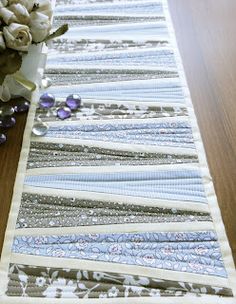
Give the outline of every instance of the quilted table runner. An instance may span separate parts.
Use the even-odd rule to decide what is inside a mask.
[[[27,123],[1,261],[0,276],[0,304],[13,303],[59,303],[134,303],[201,303],[212,304],[236,303],[236,279],[234,266],[214,190],[175,39],[166,0],[58,0],[54,13],[54,27],[68,22],[70,29],[65,35],[53,41],[49,49],[44,81],[53,81],[46,93],[55,95],[56,103],[46,110],[38,105],[40,93],[34,96]],[[69,94],[81,95],[81,107],[72,111],[72,116],[66,120],[65,100]],[[56,115],[58,108],[62,109],[63,118]]]

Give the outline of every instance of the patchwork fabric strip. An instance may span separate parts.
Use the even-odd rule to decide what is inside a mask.
[[[66,298],[70,297],[75,298],[102,298],[127,297],[182,297],[188,295],[192,295],[198,297],[205,294],[217,295],[227,297],[232,297],[232,291],[228,288],[220,288],[216,286],[196,284],[186,282],[157,279],[143,276],[126,275],[117,273],[103,272],[95,272],[84,270],[79,270],[69,269],[40,267],[15,264],[11,264],[9,271],[9,280],[7,294],[10,296],[22,296],[24,295],[29,297]]]
[[[197,163],[198,159],[197,155],[188,151],[189,154],[180,154],[162,153],[138,152],[137,150],[129,151],[127,149],[119,150],[114,148],[110,149],[101,148],[94,146],[82,145],[56,144],[52,142],[42,143],[44,142],[32,142],[31,144],[29,156],[27,165],[29,169],[32,168],[52,167],[83,166],[87,166],[94,165],[92,166],[125,165],[153,165],[164,164]]]
[[[165,304],[231,304],[236,303],[236,274],[207,163],[172,26],[166,0],[58,0],[54,12],[54,28],[69,23],[69,31],[64,35],[53,40],[49,47],[43,82],[48,84],[47,93],[55,95],[55,103],[49,108],[41,107],[38,103],[40,94],[45,92],[42,88],[34,95],[28,119],[0,266],[0,303],[33,304],[73,304],[77,303],[114,304]],[[57,114],[58,109],[66,106],[66,96],[77,93],[81,98],[81,106],[72,111],[70,119],[61,119]],[[37,125],[45,128],[38,136],[34,131]]]
[[[69,235],[51,236],[27,236],[15,237],[12,249],[13,253],[23,253],[31,255],[39,255],[53,257],[63,257],[84,259],[117,263],[166,269],[194,273],[200,273],[225,277],[226,275],[218,245],[216,241],[216,237],[213,232],[169,233],[166,233],[112,234]]]
[[[149,106],[145,103],[140,103],[136,104],[132,103],[119,103],[121,104],[111,102],[107,103],[93,103],[85,103],[77,110],[72,113],[72,120],[89,120],[124,119],[129,119],[134,118],[136,119],[169,117],[176,116],[188,116],[187,110],[185,107],[173,106],[157,106],[154,104]],[[37,108],[37,114],[46,121],[54,121],[55,119],[54,111],[59,107],[65,106],[65,102],[59,100],[49,111],[45,109]],[[65,82],[73,82],[71,78],[67,77]],[[100,75],[98,81],[103,79]],[[81,76],[78,76],[80,81],[81,83]],[[62,75],[59,80],[63,79]],[[114,74],[115,79],[117,74]],[[118,71],[119,74],[122,71]],[[76,77],[74,81],[77,81]],[[156,76],[156,72],[154,75]]]
[[[199,212],[173,208],[155,207],[145,206],[144,204],[140,205],[110,202],[85,199],[80,199],[72,197],[68,198],[54,195],[49,196],[41,195],[34,193],[23,193],[20,209],[17,221],[17,228],[54,227],[74,227],[82,225],[98,225],[130,223],[148,223],[183,222],[206,221],[212,221],[211,215],[207,212]]]

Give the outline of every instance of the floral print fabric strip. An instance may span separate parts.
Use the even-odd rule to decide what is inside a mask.
[[[182,297],[192,295],[199,297],[205,294],[212,295],[216,295],[228,297],[232,296],[232,291],[228,288],[213,286],[205,284],[194,284],[190,282],[182,282],[152,278],[143,276],[136,276],[128,274],[124,274],[108,272],[101,272],[82,270],[43,267],[31,266],[15,264],[11,264],[9,271],[9,280],[7,294],[10,296],[35,297],[58,298],[105,298],[128,297]]]
[[[91,234],[69,235],[17,236],[15,237],[12,250],[16,253],[26,254],[40,256],[74,258],[85,260],[91,260],[123,264],[140,266],[177,271],[226,277],[227,275],[225,271],[218,243],[214,232],[191,232],[187,233],[183,232],[156,233],[152,232],[136,233]]]
[[[173,106],[158,106],[154,105],[150,106],[144,103],[135,104],[123,103],[119,104],[115,103],[106,103],[102,102],[94,103],[84,102],[79,109],[72,112],[71,120],[74,121],[89,120],[126,119],[135,119],[158,118],[167,117],[188,116],[187,108],[183,107]],[[54,113],[58,107],[66,106],[65,102],[61,102],[57,101],[55,106],[49,109],[44,109],[38,108],[36,112],[37,117],[39,116],[44,122],[55,121],[60,121],[54,114]],[[65,76],[66,82],[71,82],[73,74],[68,74],[70,75]],[[63,81],[63,76],[61,76],[59,81]],[[81,83],[81,76],[77,74]],[[113,77],[118,77],[115,73]],[[94,75],[92,72],[91,70],[92,75]],[[101,76],[98,77],[101,79]],[[76,81],[76,78],[73,80]]]
[[[93,140],[105,142],[126,143],[133,144],[158,146],[181,147],[191,148],[194,149],[195,147],[190,126],[188,122],[182,122],[150,123],[124,124],[112,122],[113,123],[93,124],[74,125],[59,123],[55,126],[50,126],[49,130],[45,136],[45,137],[56,138],[67,138],[74,139]]]
[[[95,39],[97,40],[87,38],[85,39],[80,39],[80,37],[74,37],[74,39],[65,38],[65,35],[57,39],[53,39],[50,46],[51,52],[60,53],[69,52],[73,53],[77,51],[77,52],[81,52],[85,50],[85,48],[87,52],[96,52],[98,49],[107,51],[108,50],[112,51],[119,50],[128,50],[135,49],[139,47],[146,48],[160,47],[164,47],[169,45],[168,37],[164,38],[158,37],[158,40],[148,40],[144,41],[140,40],[133,40],[132,37],[129,39],[114,40],[109,38],[104,39]],[[67,17],[66,21],[71,22],[71,18]],[[46,73],[50,73],[50,69],[46,69]],[[77,69],[74,75],[79,71]],[[86,48],[89,44],[89,49]],[[76,18],[80,18],[77,15]]]

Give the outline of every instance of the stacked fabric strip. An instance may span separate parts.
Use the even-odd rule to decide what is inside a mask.
[[[185,83],[183,83],[180,59],[176,51],[165,1],[139,0],[59,0],[55,9],[54,23],[55,27],[68,21],[70,29],[64,36],[53,41],[49,50],[45,76],[53,80],[53,84],[48,91],[56,96],[56,105],[49,111],[38,107],[35,114],[35,123],[40,119],[50,126],[44,137],[30,136],[29,151],[22,156],[27,159],[22,192],[17,197],[18,210],[13,208],[16,223],[9,256],[3,260],[2,283],[4,303],[30,303],[71,303],[83,302],[94,303],[235,303],[233,280],[235,275],[228,245],[224,233],[215,196],[208,191],[212,186],[201,146],[202,145]],[[73,112],[69,120],[61,120],[55,116],[56,108],[65,105],[65,97],[70,94],[80,94],[83,106]]]

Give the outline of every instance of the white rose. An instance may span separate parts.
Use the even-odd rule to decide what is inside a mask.
[[[6,6],[7,6],[7,0],[0,0],[0,9]],[[0,25],[2,24],[2,20],[1,19],[2,19],[0,14]]]
[[[16,22],[22,24],[28,24],[29,22],[29,17],[30,19],[29,13],[26,8],[22,5],[18,3],[19,4],[13,4],[8,7],[9,9],[9,10],[13,12],[15,16],[15,18],[14,22]]]
[[[38,1],[36,0],[35,4],[36,8],[36,11],[42,13],[46,15],[51,19],[52,15],[52,9],[51,2],[48,0],[42,0]]]
[[[7,6],[8,2],[7,0],[0,0],[0,8],[5,7]]]
[[[4,22],[8,25],[13,22],[23,24],[28,24],[29,22],[29,14],[26,8],[20,4],[13,4],[8,7],[0,8],[0,15]]]
[[[6,49],[6,47],[4,39],[3,32],[0,31],[0,52]]]
[[[21,25],[16,23],[12,23],[8,26],[3,27],[3,33],[5,38],[6,44],[7,47],[15,50],[22,51],[27,51],[32,41],[32,37],[30,33],[29,27],[25,25]]]
[[[8,5],[16,4],[20,4],[25,7],[28,11],[29,12],[31,12],[34,6],[35,2],[34,0],[8,0]]]
[[[8,5],[8,1],[6,0],[0,0],[0,8],[6,7]]]
[[[1,7],[3,8],[0,8],[0,19],[1,19],[7,24],[9,24],[16,21],[16,17],[12,11],[5,7]]]
[[[51,28],[51,23],[49,17],[43,14],[36,11],[35,11],[30,14],[30,21],[29,25],[32,36],[33,41],[37,43],[38,42],[42,42],[48,35]]]

